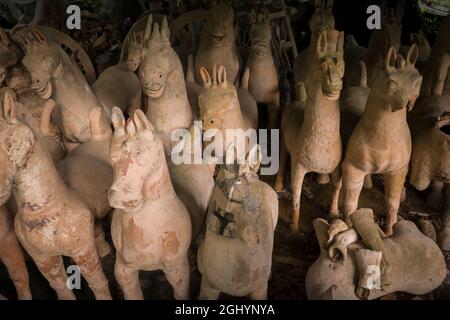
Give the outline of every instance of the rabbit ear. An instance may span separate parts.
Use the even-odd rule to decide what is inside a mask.
[[[126,134],[125,129],[125,124],[126,124],[124,116],[120,108],[116,107],[114,107],[111,112],[111,119],[114,129],[114,136],[116,137],[120,137]]]

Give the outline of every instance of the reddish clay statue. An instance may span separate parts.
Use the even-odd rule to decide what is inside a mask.
[[[250,15],[251,20],[250,31],[250,35],[251,45],[247,62],[247,67],[250,73],[249,86],[249,90],[255,99],[257,103],[262,103],[267,104],[269,115],[269,122],[270,128],[279,128],[279,97],[278,74],[272,54],[272,29],[268,10],[257,14],[253,9]]]
[[[184,128],[190,128],[193,122],[193,112],[190,106],[187,94],[184,74],[182,65],[180,60],[170,43],[170,32],[167,24],[167,20],[165,17],[160,27],[156,22],[152,28],[152,16],[150,15],[148,20],[144,38],[145,47],[143,49],[141,61],[139,67],[139,75],[142,87],[147,99],[147,117],[154,125],[157,133],[163,143],[166,156],[170,154],[171,146],[171,137],[174,130]]]
[[[235,39],[234,26],[234,12],[231,4],[232,0],[213,0],[210,7],[208,20],[203,29],[200,40],[199,48],[195,58],[195,76],[197,83],[201,83],[200,67],[204,67],[211,73],[214,65],[216,64],[225,66],[227,73],[227,81],[235,85],[239,79],[240,61]]]
[[[413,45],[408,52],[406,59],[396,53],[394,48],[390,49],[387,55],[384,69],[378,73],[370,92],[363,115],[352,134],[346,150],[346,154],[342,166],[343,175],[344,211],[348,223],[348,216],[356,211],[359,197],[365,176],[374,173],[384,174],[386,207],[387,220],[385,225],[387,234],[392,236],[392,228],[397,220],[397,212],[399,207],[404,181],[408,171],[408,166],[411,154],[411,135],[406,119],[406,111],[412,109],[419,94],[422,77],[414,66],[418,53],[417,46]],[[337,204],[338,191],[334,196]]]
[[[256,128],[258,119],[256,102],[250,97],[240,100],[244,103],[240,104],[235,86],[231,83],[227,81],[227,72],[224,66],[218,66],[214,65],[212,73],[209,73],[206,68],[201,67],[200,72],[203,82],[203,88],[198,97],[198,101],[203,130],[206,131],[210,129],[214,129],[219,131],[225,140],[227,136],[227,129],[241,129],[245,131],[251,128]],[[223,154],[225,154],[227,147],[224,142],[223,147]],[[242,84],[248,84],[248,76],[246,80],[242,80]],[[205,137],[210,140],[213,137]],[[248,68],[245,73],[248,75]]]
[[[89,113],[91,109],[98,106],[99,102],[87,82],[77,65],[75,65],[65,51],[57,43],[46,37],[43,33],[36,29],[30,28],[23,28],[12,36],[21,46],[25,53],[23,63],[31,75],[31,88],[37,92],[42,98],[47,99],[51,97],[56,101],[57,107],[54,112],[55,120],[58,126],[61,130],[66,141],[70,143],[81,143],[90,140],[90,130]],[[108,121],[105,113],[101,120],[107,125]],[[36,61],[42,61],[42,63],[36,63]]]
[[[280,168],[275,183],[275,191],[281,191],[283,184],[284,169],[287,155],[291,154],[291,164],[292,210],[290,227],[294,231],[298,231],[300,216],[300,203],[301,193],[304,176],[309,172],[315,172],[321,174],[328,174],[333,173],[334,188],[339,188],[339,178],[338,169],[342,156],[342,144],[340,134],[340,112],[339,101],[344,71],[343,49],[344,33],[334,30],[322,31],[317,42],[314,62],[311,66],[313,72],[309,87],[307,101],[303,96],[303,101],[297,101],[289,105],[284,112],[282,118],[282,130],[283,144],[281,148]]]
[[[425,295],[440,286],[446,275],[446,267],[444,258],[438,246],[429,238],[420,232],[412,222],[404,220],[398,222],[394,227],[393,236],[388,238],[379,228],[373,219],[372,209],[358,209],[351,217],[354,228],[346,230],[334,237],[331,242],[326,243],[329,238],[330,226],[324,219],[316,219],[313,224],[321,250],[321,254],[307,272],[305,283],[308,299],[346,300],[363,299],[375,299],[390,293],[399,292],[404,292],[416,295]],[[335,251],[338,255],[330,257],[328,249],[334,247],[339,249]]]
[[[61,132],[52,121],[48,121],[48,128],[43,129],[48,133],[44,136],[41,131],[41,119],[44,113],[48,111],[52,102],[49,100],[45,100],[30,88],[30,81],[28,73],[24,67],[19,65],[11,68],[6,81],[9,88],[14,89],[14,93],[12,93],[15,97],[19,120],[31,128],[36,137],[46,145],[55,163],[63,159],[66,155],[62,141]],[[2,100],[4,95],[3,92],[0,96]]]
[[[16,120],[15,104],[10,94],[6,93],[3,106],[5,118],[1,130],[2,140],[2,175],[6,183],[2,187],[1,194],[6,195],[12,193],[17,204],[17,214],[15,220],[15,228],[17,236],[21,243],[57,294],[59,299],[74,299],[75,297],[71,289],[66,284],[67,277],[61,256],[70,256],[78,266],[92,289],[97,299],[111,299],[107,281],[102,269],[95,244],[93,214],[87,204],[82,201],[82,193],[77,190],[68,188],[58,173],[47,151],[35,137],[31,129]],[[92,120],[92,141],[98,136],[100,110],[95,108],[90,116]],[[91,181],[98,178],[91,172]],[[83,180],[84,185],[89,183]]]
[[[0,209],[0,261],[2,261],[7,269],[9,275],[16,289],[18,300],[30,300],[32,297],[29,285],[29,277],[22,250],[16,237],[13,225],[13,217],[4,205]]]
[[[199,299],[218,299],[220,292],[235,296],[243,296],[250,295],[250,299],[267,299],[267,287],[271,271],[274,231],[278,217],[278,206],[277,195],[270,186],[260,181],[257,174],[260,160],[259,146],[255,145],[247,156],[245,164],[222,165],[216,180],[216,184],[207,217],[207,226],[205,238],[198,250],[198,268],[202,275],[201,288]]]
[[[139,270],[145,270],[150,271],[159,269],[163,270],[174,291],[175,299],[189,299],[190,270],[188,258],[188,251],[191,240],[191,224],[188,213],[182,202],[178,199],[171,182],[165,157],[163,145],[155,130],[141,110],[137,110],[126,124],[121,109],[113,108],[112,121],[115,129],[111,148],[111,159],[114,165],[114,182],[109,192],[109,199],[111,206],[115,208],[111,230],[116,252],[115,276],[123,291],[126,299],[143,299],[142,292],[139,281]]]

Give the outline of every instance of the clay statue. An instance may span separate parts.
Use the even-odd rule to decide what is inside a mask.
[[[29,277],[22,250],[15,234],[13,224],[13,217],[4,205],[0,209],[0,261],[2,261],[7,269],[9,275],[16,289],[18,300],[31,300],[32,296],[29,286]]]
[[[9,68],[19,63],[23,55],[19,47],[13,42],[11,40],[8,34],[0,26],[0,85],[2,85],[7,75]]]
[[[437,208],[441,207],[443,200],[441,195],[444,184],[450,184],[450,111],[441,115],[433,125],[419,132],[414,140],[411,160],[410,183],[417,189],[421,191],[426,189],[430,184],[434,184],[434,188],[429,196],[428,201],[432,207]],[[450,221],[444,213],[440,237],[440,241],[443,250],[450,251]],[[450,200],[447,195],[447,202]],[[449,207],[450,201],[447,205]]]
[[[34,91],[30,87],[30,81],[28,73],[24,67],[19,65],[11,68],[8,76],[6,80],[7,86],[15,91],[11,94],[15,96],[16,103],[16,107],[18,111],[18,119],[32,129],[36,137],[46,145],[55,163],[63,159],[66,155],[62,141],[61,133],[52,120],[48,122],[49,127],[44,130],[49,133],[44,136],[41,131],[41,120],[43,113],[49,109],[51,102],[42,98]],[[4,91],[0,94],[0,98],[3,100],[4,93],[6,89],[1,89]]]
[[[34,135],[31,129],[18,121],[16,115],[15,104],[10,94],[6,92],[3,104],[4,113],[0,133],[2,137],[1,159],[1,175],[6,183],[1,188],[2,199],[9,199],[9,194],[13,194],[17,207],[17,212],[15,220],[15,230],[18,238],[41,272],[49,282],[51,287],[55,290],[59,299],[74,299],[75,297],[71,289],[66,285],[67,277],[61,256],[67,256],[72,258],[78,266],[94,293],[97,299],[111,299],[106,277],[103,273],[96,246],[94,235],[94,218],[89,206],[81,200],[82,193],[68,187],[61,178],[49,154]],[[100,109],[94,109],[90,116],[92,120],[92,141],[100,137],[103,133],[98,132],[100,123]],[[91,181],[82,180],[84,184],[95,187],[92,180],[97,178],[98,171],[91,175]]]
[[[125,64],[119,64],[108,68],[103,72],[92,86],[92,89],[99,100],[105,108],[109,117],[113,107],[117,106],[123,111],[132,114],[134,110],[141,108],[142,90],[139,79],[135,73]]]
[[[207,216],[207,225],[205,238],[198,250],[198,268],[202,276],[199,299],[218,299],[220,292],[235,296],[245,296],[250,295],[250,299],[267,299],[267,288],[271,270],[274,233],[278,217],[278,206],[277,195],[270,186],[259,180],[257,173],[259,169],[260,159],[259,145],[255,145],[248,154],[243,164],[233,163],[229,165],[222,165],[217,176],[216,183]]]
[[[235,39],[234,26],[234,12],[231,4],[232,0],[213,0],[209,9],[209,16],[201,35],[198,51],[195,57],[195,74],[196,82],[200,84],[202,80],[199,70],[202,67],[206,68],[210,74],[215,64],[224,65],[227,71],[227,81],[235,85],[239,79],[240,65],[241,63]]]
[[[25,53],[25,55],[22,61],[29,72],[32,80],[31,88],[37,92],[43,98],[48,100],[51,96],[56,101],[57,105],[53,115],[57,126],[61,129],[68,151],[74,147],[68,147],[70,143],[76,144],[89,141],[90,137],[90,129],[89,114],[90,110],[100,105],[98,100],[77,65],[75,65],[65,51],[55,42],[45,36],[41,31],[31,28],[25,28],[14,33],[13,37],[21,46]],[[106,112],[101,120],[106,124],[108,123]],[[42,63],[36,63],[36,61],[42,61]]]
[[[228,129],[240,129],[246,132],[249,128],[257,129],[258,113],[256,103],[251,96],[246,99],[238,99],[238,93],[234,85],[227,80],[227,71],[223,65],[218,66],[214,65],[210,74],[205,67],[201,67],[200,72],[203,82],[203,88],[198,97],[198,101],[203,130],[207,131],[211,129],[217,130],[221,133],[222,137],[226,140]],[[248,79],[249,69],[245,70],[242,84],[248,84]],[[227,145],[223,143],[222,155],[226,154]],[[213,136],[209,136],[205,133],[205,138],[211,142]],[[208,133],[213,133],[212,130]]]
[[[161,26],[157,23],[152,26],[152,17],[150,14],[147,24],[144,36],[144,41],[145,47],[143,48],[141,61],[139,67],[139,76],[144,93],[146,97],[147,107],[147,117],[154,124],[157,134],[163,142],[165,154],[169,156],[171,148],[171,136],[175,129],[190,128],[193,122],[193,112],[189,103],[187,94],[183,68],[179,58],[171,46],[170,41],[170,32],[167,23],[167,19],[164,18]]]
[[[384,69],[378,73],[370,92],[363,115],[353,132],[350,138],[342,165],[343,183],[344,213],[348,222],[349,215],[356,211],[359,197],[365,176],[372,173],[384,174],[386,209],[387,219],[385,225],[387,235],[392,235],[392,228],[397,220],[397,212],[411,154],[411,135],[406,119],[406,111],[412,109],[419,94],[422,77],[414,66],[418,55],[418,47],[414,44],[408,52],[406,60],[392,48],[388,52]],[[336,192],[335,197],[336,204],[339,191]]]
[[[446,275],[446,267],[445,260],[438,246],[429,238],[420,232],[413,222],[402,220],[395,224],[392,237],[387,238],[374,221],[372,209],[359,209],[350,216],[354,227],[343,232],[334,237],[333,243],[337,245],[339,254],[335,257],[330,257],[328,249],[331,245],[327,244],[329,223],[322,219],[316,219],[313,223],[321,251],[320,255],[307,272],[305,283],[308,299],[346,300],[365,299],[372,300],[390,293],[399,292],[404,292],[416,295],[423,295],[432,291],[440,286]],[[344,233],[348,234],[340,237]]]
[[[255,99],[257,103],[262,103],[267,104],[269,115],[269,124],[270,128],[279,128],[279,109],[280,103],[279,98],[278,75],[277,69],[275,65],[272,53],[272,29],[268,10],[257,14],[255,10],[252,10],[250,16],[251,21],[250,34],[251,45],[247,62],[247,67],[250,73],[249,86],[249,90]]]
[[[188,258],[188,251],[191,240],[191,222],[186,208],[178,198],[171,183],[164,152],[163,144],[155,130],[141,110],[137,110],[127,123],[120,109],[114,107],[112,115],[114,132],[110,155],[114,166],[114,181],[109,192],[109,203],[116,209],[113,216],[111,231],[114,244],[116,248],[115,276],[124,293],[125,299],[144,299],[139,281],[139,270],[145,270],[150,271],[160,269],[164,272],[174,291],[174,298],[179,299],[189,299],[189,288],[190,270]]]
[[[298,231],[300,216],[300,203],[301,193],[304,176],[309,172],[315,172],[321,174],[332,174],[332,180],[335,189],[339,187],[339,166],[342,156],[342,144],[340,134],[340,112],[339,99],[343,84],[344,66],[343,51],[344,33],[334,30],[326,30],[318,38],[314,62],[312,66],[314,71],[310,80],[310,87],[307,91],[307,97],[288,105],[282,116],[282,123],[281,127],[283,140],[281,148],[280,166],[275,183],[275,191],[281,191],[283,186],[284,167],[289,153],[291,157],[291,179],[292,197],[291,230]]]
[[[308,92],[309,83],[312,75],[314,71],[312,66],[315,60],[316,48],[318,39],[324,30],[334,30],[335,26],[335,22],[332,10],[333,8],[334,0],[315,0],[314,3],[315,10],[309,22],[309,28],[311,31],[311,42],[309,47],[302,51],[295,61],[293,69],[294,79],[296,83],[303,82]]]
[[[130,71],[135,72],[138,70],[139,65],[141,61],[142,50],[143,46],[143,37],[144,37],[143,33],[138,33],[130,32],[127,36],[128,40],[125,40],[129,45],[126,55],[126,63]]]
[[[439,235],[439,243],[442,250],[446,251],[450,251],[450,188],[447,183],[446,199],[445,200],[446,205],[442,218],[442,226]]]

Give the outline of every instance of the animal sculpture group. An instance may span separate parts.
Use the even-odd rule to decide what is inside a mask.
[[[321,252],[306,274],[306,291],[309,299],[372,299],[400,291],[422,296],[439,287],[446,275],[445,260],[441,250],[450,251],[450,83],[449,79],[450,51],[450,18],[446,18],[432,48],[422,32],[411,35],[412,45],[401,47],[400,38],[404,6],[383,7],[382,29],[374,31],[367,49],[358,45],[352,35],[336,30],[332,0],[314,0],[314,12],[309,24],[312,33],[310,46],[298,56],[293,68],[296,92],[293,102],[281,108],[279,74],[272,50],[274,30],[268,9],[256,8],[247,13],[250,45],[247,58],[242,56],[236,37],[235,14],[231,1],[213,0],[194,56],[180,58],[172,45],[168,18],[148,16],[143,31],[130,30],[121,62],[103,71],[95,81],[88,81],[77,60],[64,49],[69,37],[52,29],[21,25],[7,31],[0,27],[0,257],[16,289],[18,299],[32,299],[25,251],[60,299],[76,299],[69,286],[62,257],[71,257],[97,299],[113,299],[100,259],[115,251],[114,276],[126,299],[144,299],[138,272],[162,270],[177,299],[218,299],[221,293],[254,299],[267,299],[278,213],[278,193],[285,189],[285,176],[290,166],[292,199],[290,215],[290,232],[303,230],[301,195],[306,173],[318,173],[318,183],[332,183],[328,219],[318,218],[312,222]],[[273,187],[259,178],[265,148],[249,138],[244,140],[243,150],[237,142],[224,139],[230,130],[245,132],[262,129],[258,103],[267,106],[267,129],[280,129],[280,165]],[[437,244],[412,223],[397,216],[407,180],[420,191],[431,188],[427,202],[442,214]],[[382,232],[371,209],[357,207],[361,189],[372,186],[371,175],[383,175],[386,213]],[[200,293],[191,292],[190,280],[194,265],[201,274]],[[201,157],[216,141],[224,141],[210,163]],[[108,243],[107,229],[111,232],[112,243]]]

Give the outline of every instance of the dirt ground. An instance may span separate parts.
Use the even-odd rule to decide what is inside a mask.
[[[295,234],[289,231],[288,225],[290,204],[288,191],[281,195],[279,200],[280,216],[276,230],[273,258],[272,276],[269,285],[269,299],[306,299],[304,280],[309,266],[315,261],[320,251],[312,227],[312,220],[317,217],[322,217],[326,218],[328,206],[331,198],[331,185],[320,185],[315,182],[314,175],[309,174],[305,180],[302,198],[302,228],[304,232]],[[161,271],[141,272],[140,277],[145,299],[173,299],[172,290]],[[426,194],[418,192],[407,186],[407,200],[401,204],[400,214],[404,219],[418,220],[409,212],[419,212],[429,214],[428,220],[438,224],[440,212],[435,212],[425,204]],[[360,207],[370,207],[378,217],[381,223],[384,210],[384,196],[381,178],[375,176],[374,187],[370,190],[363,190],[360,200]],[[30,258],[28,264],[31,289],[34,299],[56,299],[55,294],[46,281],[40,274]],[[398,299],[450,299],[450,277],[447,277],[442,286],[428,295],[419,297],[401,293],[388,295],[382,298],[391,300]],[[115,299],[123,299],[122,293],[114,278],[114,252],[101,260],[110,285],[112,294]],[[197,248],[194,244],[190,251],[191,271],[191,287],[192,297],[196,297],[199,291],[200,281],[200,275],[196,267],[196,256]],[[15,291],[4,266],[0,264],[0,293],[10,299],[15,299]],[[78,299],[90,299],[94,298],[86,282],[82,281],[81,290],[74,290]],[[234,297],[221,295],[221,299],[230,299]],[[450,266],[450,256],[447,256],[447,265]],[[70,259],[65,259],[66,266],[70,264]],[[288,177],[284,184],[289,184]]]

